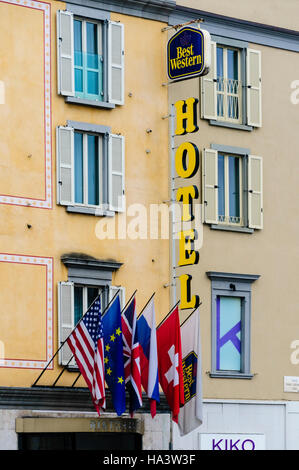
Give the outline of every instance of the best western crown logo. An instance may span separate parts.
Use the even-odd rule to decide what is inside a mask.
[[[175,34],[168,42],[167,52],[168,74],[170,80],[190,78],[208,73],[208,68],[210,64],[210,36],[208,32],[190,27],[184,27]]]

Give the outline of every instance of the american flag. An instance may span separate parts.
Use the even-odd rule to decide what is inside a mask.
[[[91,394],[94,405],[99,415],[101,408],[105,409],[105,386],[104,363],[104,346],[103,331],[101,313],[101,302],[99,296],[88,310],[82,319],[66,341],[74,355],[79,369],[87,384]]]
[[[125,382],[129,389],[130,399],[130,411],[132,416],[135,410],[142,406],[141,372],[140,367],[140,352],[137,332],[136,311],[136,301],[134,297],[126,309],[122,314],[121,320],[122,322],[123,344],[124,366],[125,378]]]

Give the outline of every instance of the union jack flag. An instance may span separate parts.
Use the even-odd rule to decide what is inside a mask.
[[[137,332],[136,309],[136,302],[135,296],[122,314],[123,351],[124,357],[125,382],[129,391],[130,397],[130,411],[132,416],[135,411],[142,406],[141,372],[140,369],[140,349]]]
[[[101,408],[105,409],[106,402],[105,399],[105,386],[104,363],[104,348],[103,331],[101,313],[101,302],[99,296],[88,310],[82,319],[68,338],[67,343],[74,355],[79,369],[87,384],[91,394],[94,405],[99,415]]]

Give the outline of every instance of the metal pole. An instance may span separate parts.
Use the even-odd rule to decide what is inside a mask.
[[[171,107],[170,118],[170,129],[171,139],[170,137],[171,153],[170,157],[171,163],[171,185],[170,198],[172,202],[174,202],[175,180],[175,145],[174,141],[175,133],[175,126],[174,119],[175,117],[174,106],[172,103]],[[172,297],[172,304],[176,304],[176,282],[175,278],[176,274],[175,271],[176,267],[176,254],[175,250],[176,248],[176,241],[174,236],[175,220],[175,207],[171,212],[171,261],[172,265],[171,270]]]
[[[138,319],[139,319],[145,309],[153,297],[154,297],[155,293],[156,292],[154,292],[143,308],[137,318]]]
[[[157,327],[157,331],[158,329],[165,321],[175,309],[178,305],[180,301],[180,299],[175,305],[168,313],[163,319]]]

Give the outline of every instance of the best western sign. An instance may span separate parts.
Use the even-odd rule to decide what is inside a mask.
[[[210,36],[207,31],[196,29],[192,27],[184,27],[177,32],[168,42],[167,53],[168,75],[171,80],[182,80],[198,76],[207,74],[209,70],[211,59],[210,40]]]

